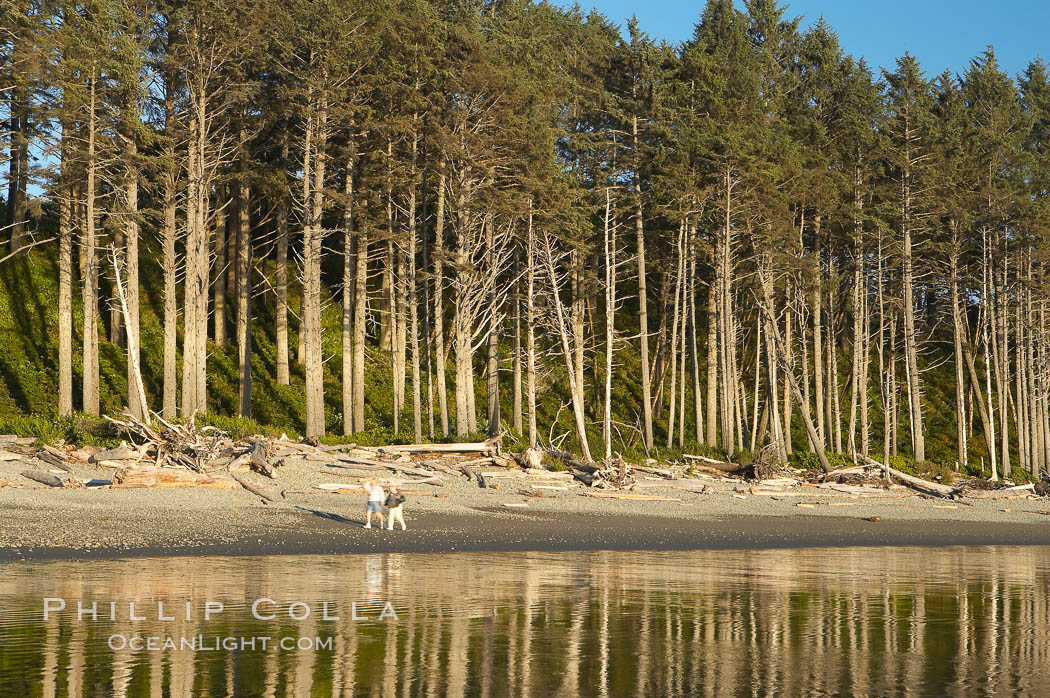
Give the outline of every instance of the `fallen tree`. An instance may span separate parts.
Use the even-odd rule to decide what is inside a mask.
[[[895,480],[919,492],[933,496],[945,498],[952,498],[961,495],[963,489],[926,480],[904,473],[889,466],[878,462],[866,456],[857,455],[871,467],[879,469],[889,477],[891,481]]]

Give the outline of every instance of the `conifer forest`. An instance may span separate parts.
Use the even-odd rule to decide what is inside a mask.
[[[689,450],[741,458],[767,447],[785,462],[903,458],[1005,478],[1018,469],[1036,477],[1050,469],[1050,81],[1046,62],[1034,58],[1020,75],[1006,74],[990,46],[959,73],[931,74],[909,53],[881,68],[849,55],[825,21],[805,24],[777,0],[713,0],[682,11],[682,21],[696,24],[691,40],[675,46],[648,36],[634,22],[527,0],[0,0],[0,271],[9,317],[2,328],[6,411],[47,413],[53,420],[103,414],[172,419],[243,416],[309,437],[349,437],[371,432],[416,442],[502,434],[525,445],[553,445],[597,462],[619,453],[651,458]],[[41,287],[48,291],[39,316],[18,312]]]

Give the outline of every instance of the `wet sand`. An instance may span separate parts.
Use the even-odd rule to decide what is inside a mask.
[[[362,514],[324,506],[296,505],[259,507],[245,517],[244,512],[188,511],[163,517],[166,524],[149,516],[83,516],[88,512],[69,509],[43,514],[37,510],[0,507],[0,528],[8,532],[17,517],[20,528],[65,529],[71,534],[0,546],[0,562],[51,559],[87,559],[138,556],[305,554],[401,552],[626,550],[725,549],[870,546],[1050,545],[1050,521],[1030,511],[1017,512],[1040,520],[1035,522],[988,520],[951,518],[924,519],[895,517],[882,506],[860,507],[881,511],[878,521],[867,510],[844,515],[705,515],[700,509],[690,516],[637,513],[635,501],[622,512],[581,513],[552,510],[507,510],[501,507],[477,507],[470,511],[419,511],[407,513],[410,530],[362,529]]]

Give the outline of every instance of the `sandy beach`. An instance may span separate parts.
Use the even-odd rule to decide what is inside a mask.
[[[877,498],[855,497],[809,489],[789,497],[752,494],[738,481],[677,480],[675,488],[653,487],[639,491],[668,500],[628,500],[595,498],[593,490],[562,479],[537,487],[536,479],[508,469],[507,476],[488,479],[499,488],[482,488],[462,477],[444,475],[433,485],[413,485],[406,506],[407,531],[363,530],[364,493],[330,493],[315,488],[319,483],[356,482],[356,478],[335,476],[335,468],[300,461],[283,467],[275,481],[250,473],[243,477],[284,495],[279,503],[268,503],[247,491],[192,488],[111,489],[107,488],[39,488],[19,475],[26,463],[0,463],[0,480],[21,485],[0,488],[0,561],[63,558],[175,555],[207,555],[524,550],[758,548],[869,545],[938,545],[1050,544],[1050,502],[1039,498],[998,501],[934,500],[907,493]],[[75,476],[81,479],[113,477],[108,469],[78,465]]]

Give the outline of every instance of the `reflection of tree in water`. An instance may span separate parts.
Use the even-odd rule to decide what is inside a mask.
[[[0,622],[0,695],[20,695],[27,684],[41,684],[43,697],[92,695],[137,696],[259,695],[278,696],[379,694],[411,696],[556,695],[568,696],[777,694],[924,694],[1016,691],[1047,693],[1041,669],[1050,658],[1050,602],[1043,592],[1050,580],[1050,564],[1041,548],[930,549],[870,549],[636,553],[404,555],[239,559],[175,559],[93,562],[89,578],[76,563],[21,565],[0,581],[0,601],[6,609],[21,609]],[[110,650],[105,641],[111,635],[257,635],[332,638],[332,649],[240,652]],[[42,596],[93,600],[133,600],[151,616],[145,621],[76,623],[72,614],[43,624],[38,613]],[[228,611],[207,624],[200,612],[190,621],[157,622],[155,600],[223,600]],[[265,623],[250,618],[249,603],[263,595],[276,600],[277,619]],[[310,603],[314,613],[303,622],[288,620],[287,605],[295,600]],[[387,597],[397,606],[398,622],[376,621]],[[331,601],[339,621],[321,620],[320,602]],[[371,621],[354,622],[349,607],[352,600]]]

